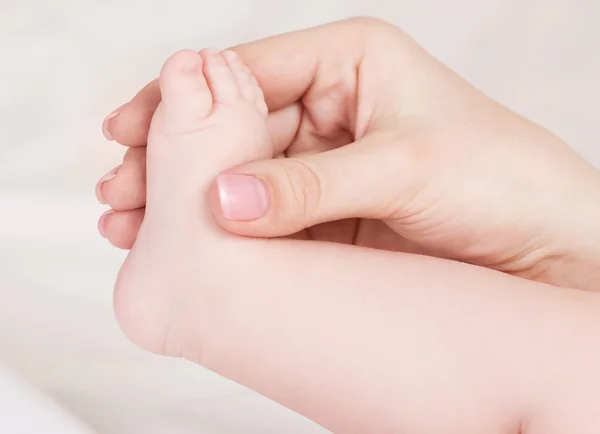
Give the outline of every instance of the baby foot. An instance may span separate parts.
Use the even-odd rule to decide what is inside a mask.
[[[116,283],[114,300],[116,316],[125,334],[136,344],[150,351],[173,356],[182,356],[194,361],[199,359],[198,342],[202,342],[203,325],[208,315],[219,310],[206,288],[217,288],[231,273],[230,263],[242,267],[240,250],[245,242],[224,232],[213,219],[208,202],[209,187],[217,175],[225,169],[257,159],[271,158],[273,151],[266,127],[267,108],[261,91],[255,79],[233,51],[204,50],[199,54],[192,51],[183,51],[171,56],[160,73],[162,100],[153,118],[148,139],[146,213],[138,238],[120,272]],[[249,177],[238,181],[242,189],[255,182]],[[260,190],[254,189],[254,194],[261,194]]]

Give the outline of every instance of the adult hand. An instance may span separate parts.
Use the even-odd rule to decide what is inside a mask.
[[[600,201],[600,173],[551,133],[495,103],[437,61],[397,28],[375,19],[359,18],[283,35],[234,48],[258,78],[268,102],[271,135],[282,158],[235,167],[216,181],[214,199],[214,214],[223,227],[237,234],[260,237],[291,236],[342,242],[383,249],[413,251],[471,263],[554,284],[589,289],[600,289],[599,241]],[[107,137],[129,147],[123,164],[110,180],[102,179],[97,188],[98,197],[116,210],[101,218],[99,231],[118,247],[130,248],[143,218],[145,199],[145,144],[151,118],[160,99],[159,87],[153,81],[105,121],[103,128]],[[252,197],[265,197],[269,200],[253,202]]]

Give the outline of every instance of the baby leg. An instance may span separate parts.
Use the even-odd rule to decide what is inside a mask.
[[[264,100],[253,78],[232,53],[182,51],[174,56],[164,66],[160,80],[163,100],[153,120],[148,144],[147,169],[147,213],[138,238],[120,273],[115,290],[115,310],[121,326],[131,340],[150,351],[186,358],[254,389],[307,416],[335,432],[519,434],[527,423],[557,395],[550,385],[566,361],[555,354],[557,348],[573,357],[573,382],[584,385],[584,360],[591,359],[572,337],[584,330],[597,330],[597,303],[587,294],[554,289],[471,266],[428,258],[323,243],[286,240],[253,240],[227,235],[212,219],[207,203],[210,183],[223,169],[252,160],[271,157],[272,150],[266,130]],[[252,178],[232,179],[243,193],[261,195]],[[243,200],[244,194],[229,200]]]

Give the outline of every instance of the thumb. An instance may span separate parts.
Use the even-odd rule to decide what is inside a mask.
[[[218,176],[211,189],[211,206],[216,219],[226,230],[241,235],[261,237],[272,237],[289,235],[320,223],[354,217],[381,219],[393,217],[401,200],[403,180],[406,181],[406,158],[401,146],[396,142],[368,137],[349,145],[330,151],[308,156],[257,161],[227,171]]]

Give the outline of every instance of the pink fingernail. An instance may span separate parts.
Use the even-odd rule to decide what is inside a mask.
[[[112,214],[116,211],[114,210],[109,210],[102,214],[102,215],[99,220],[98,225],[98,231],[103,238],[107,238],[106,233],[106,227],[105,220],[108,215]]]
[[[103,193],[103,184],[108,181],[116,177],[117,173],[121,166],[119,165],[103,176],[98,182],[96,186],[96,196],[98,200],[101,204],[107,204]]]
[[[112,135],[110,132],[108,127],[109,121],[119,115],[120,111],[123,106],[121,106],[115,110],[108,115],[104,120],[102,126],[102,131],[104,136],[107,140],[112,141],[114,140]]]
[[[228,220],[239,221],[250,221],[258,219],[264,216],[267,212],[269,208],[269,198],[265,184],[257,178],[250,175],[225,173],[217,177],[217,184],[220,206],[223,217]]]

